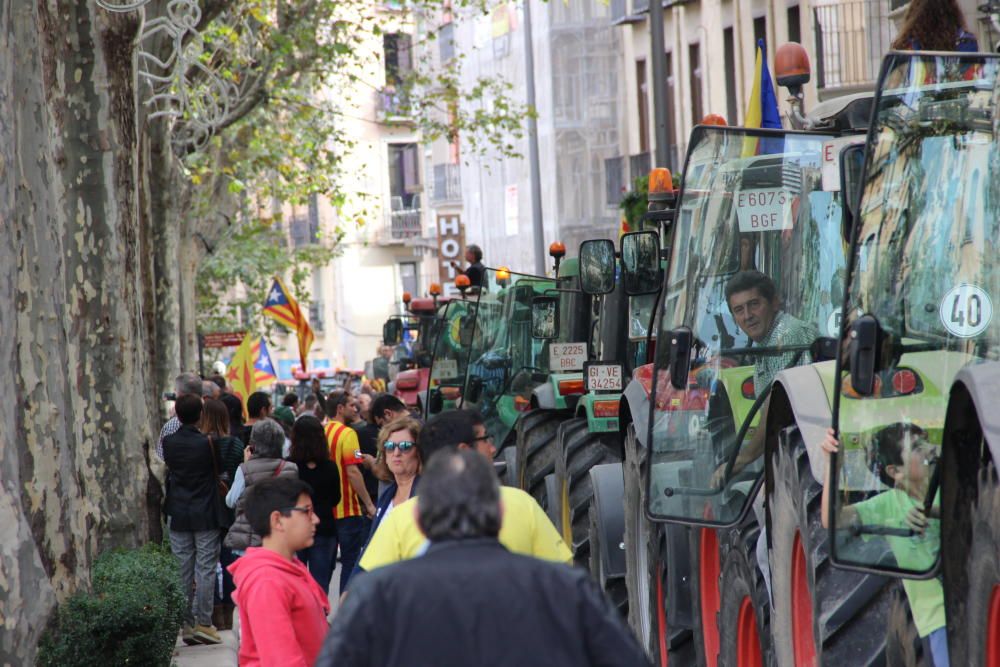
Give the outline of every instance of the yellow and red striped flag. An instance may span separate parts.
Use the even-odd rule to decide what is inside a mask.
[[[279,278],[275,277],[273,284],[264,306],[263,313],[274,319],[283,325],[297,333],[301,366],[304,372],[307,368],[307,356],[314,340],[314,335],[305,316],[295,300]]]

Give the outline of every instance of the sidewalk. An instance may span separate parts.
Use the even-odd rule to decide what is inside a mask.
[[[238,644],[234,631],[219,631],[224,643],[217,645],[197,645],[189,646],[183,643],[178,635],[172,666],[179,667],[238,667]],[[331,610],[331,618],[336,612],[339,600],[337,593],[341,567],[338,561],[332,577],[330,598]]]

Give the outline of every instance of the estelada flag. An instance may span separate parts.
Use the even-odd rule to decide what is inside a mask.
[[[254,338],[251,333],[247,333],[227,367],[226,377],[232,389],[232,393],[240,398],[244,407],[244,413],[246,413],[246,402],[251,393],[257,390],[256,374],[254,352]]]
[[[252,350],[254,358],[255,381],[258,386],[274,383],[277,379],[273,364],[263,337],[261,337],[252,345]]]
[[[297,334],[301,366],[304,372],[308,366],[306,362],[308,353],[314,340],[314,336],[306,318],[295,300],[279,278],[275,277],[273,284],[264,306],[263,313],[269,316],[288,328],[294,330]]]
[[[765,43],[763,39],[758,39],[756,49],[754,75],[750,97],[746,109],[744,127],[755,128],[782,129],[782,125],[777,99],[767,63]],[[756,137],[748,137],[744,142],[743,157],[760,154],[781,152],[780,146],[774,146],[775,142],[765,142],[760,147]]]

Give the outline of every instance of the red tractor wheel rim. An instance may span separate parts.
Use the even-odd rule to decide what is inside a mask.
[[[986,658],[985,663],[986,667],[1000,667],[1000,585],[994,585],[990,599],[986,629],[987,644],[986,645]]]
[[[816,649],[813,631],[813,616],[812,601],[809,589],[806,561],[801,539],[801,535],[797,530],[792,548],[791,589],[792,629],[793,645],[795,664],[800,667],[816,666]]]
[[[665,613],[663,583],[663,572],[658,562],[655,571],[657,573],[656,582],[657,640],[659,648],[659,667],[668,667],[667,629]]]
[[[720,638],[716,619],[720,608],[720,599],[719,582],[721,569],[717,534],[715,530],[710,528],[702,528],[699,551],[699,588],[701,604],[701,622],[706,662],[707,667],[716,667],[720,644]]]
[[[745,596],[741,602],[738,618],[737,629],[737,667],[763,667],[763,660],[760,645],[756,616],[752,601],[749,596]]]

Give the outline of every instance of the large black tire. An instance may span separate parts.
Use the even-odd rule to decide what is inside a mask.
[[[756,555],[756,544],[761,531],[756,519],[751,513],[748,520],[735,529],[721,532],[719,536],[721,553],[720,604],[718,623],[720,646],[718,665],[722,667],[740,667],[746,665],[772,665],[774,660],[771,653],[770,604],[767,588]]]
[[[642,469],[646,456],[646,450],[638,441],[634,425],[629,423],[625,438],[625,458],[623,462],[625,526],[624,537],[626,556],[626,582],[628,593],[629,625],[644,647],[648,649],[652,632],[651,601],[653,597],[650,591],[649,560],[649,533],[650,525],[644,513],[645,501],[645,489],[642,483]]]
[[[523,415],[518,421],[516,427],[516,445],[518,468],[518,486],[533,496],[543,508],[547,506],[547,495],[544,482],[545,476],[554,472],[555,464],[555,437],[557,428],[564,415],[554,410],[533,410]]]
[[[556,439],[557,453],[555,464],[555,478],[559,495],[555,498],[549,497],[550,506],[560,515],[560,528],[564,540],[572,549],[576,563],[584,567],[590,561],[589,524],[589,510],[594,494],[589,471],[595,465],[620,462],[620,456],[613,448],[602,441],[601,434],[589,433],[587,418],[574,418],[559,425]]]
[[[517,451],[515,446],[507,446],[498,453],[496,458],[506,463],[506,470],[500,482],[506,486],[518,487]]]
[[[606,572],[600,555],[601,533],[596,508],[592,503],[588,509],[589,543],[591,547],[589,553],[589,569],[592,575],[613,605],[617,608],[625,619],[628,614],[628,594],[624,576],[611,576]]]
[[[933,667],[929,656],[924,655],[923,644],[915,627],[910,606],[901,583],[896,583],[891,590],[886,643],[886,667]]]
[[[777,665],[781,667],[805,667],[810,664],[867,666],[883,664],[891,579],[834,568],[829,556],[828,531],[822,527],[820,517],[821,486],[813,477],[806,449],[797,427],[791,426],[782,430],[776,450],[771,460],[766,502],[767,524],[770,535],[769,559],[773,592],[773,607],[771,623],[773,649]],[[793,611],[793,594],[798,596],[798,607]],[[796,658],[796,643],[801,649]]]
[[[1000,615],[994,605],[1000,603],[1000,549],[1000,483],[993,463],[989,463],[980,470],[976,484],[977,495],[971,506],[963,503],[951,508],[943,506],[943,529],[951,519],[958,523],[968,522],[962,527],[969,532],[969,549],[962,549],[961,540],[956,539],[957,546],[951,544],[951,535],[946,535],[943,541],[944,585],[948,623],[950,665],[991,666],[1000,661]],[[967,447],[977,454],[982,451],[989,457],[987,445],[980,440],[980,447]],[[968,518],[957,515],[963,505],[969,513]],[[974,466],[980,462],[967,460],[961,462]],[[942,487],[943,500],[948,496]]]

